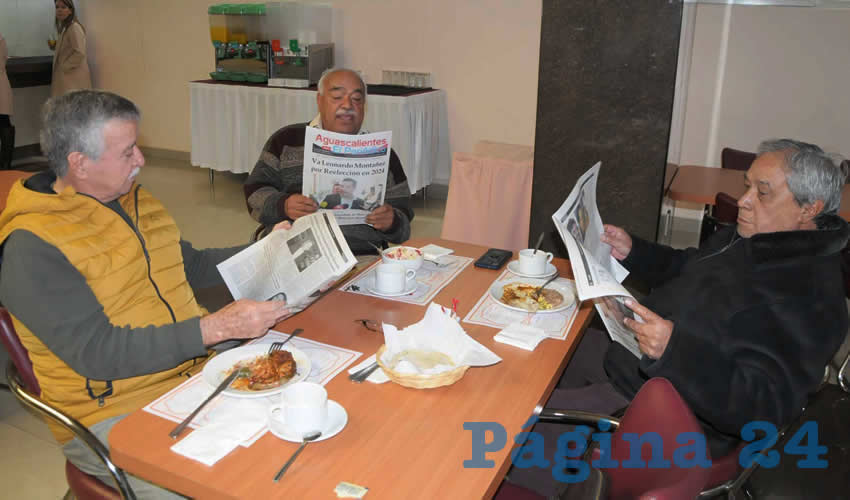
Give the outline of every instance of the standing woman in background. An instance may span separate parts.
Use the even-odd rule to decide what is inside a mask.
[[[55,0],[56,27],[59,37],[55,47],[51,93],[51,97],[62,95],[71,90],[92,88],[91,78],[86,55],[86,36],[84,28],[77,20],[73,0]]]
[[[12,94],[10,85],[6,71],[6,63],[8,59],[8,52],[5,40],[0,33],[0,170],[10,169],[14,147],[15,129],[11,124],[10,117],[12,114]]]

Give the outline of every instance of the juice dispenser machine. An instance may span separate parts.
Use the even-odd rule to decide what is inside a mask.
[[[308,5],[292,2],[276,2],[266,4],[267,18],[267,34],[270,40],[268,60],[268,85],[284,87],[301,87],[305,88],[317,83],[323,72],[334,66],[334,45],[331,41],[332,8],[326,6]]]
[[[215,71],[209,74],[212,78],[220,80],[245,81],[260,83],[266,82],[268,78],[268,37],[266,31],[266,4],[220,4],[209,7],[210,31],[215,53]]]

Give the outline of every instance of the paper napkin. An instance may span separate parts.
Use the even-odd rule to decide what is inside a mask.
[[[543,329],[515,322],[510,324],[494,336],[495,341],[507,344],[516,347],[531,351],[535,349],[539,343],[547,337]]]
[[[387,382],[390,380],[379,366],[375,371],[372,372],[366,380],[373,383],[380,384]],[[352,374],[370,365],[376,361],[376,354],[373,354],[360,363],[348,369],[348,373]]]
[[[401,330],[390,324],[384,323],[383,327],[386,350],[381,361],[388,365],[396,355],[404,352],[413,353],[443,353],[451,359],[452,365],[417,362],[412,355],[408,360],[403,355],[393,369],[402,373],[436,374],[453,369],[459,366],[485,366],[500,362],[501,358],[466,334],[452,310],[432,302],[428,307],[422,320]]]
[[[171,447],[172,451],[210,466],[228,454],[241,443],[247,440],[260,430],[265,427],[267,420],[267,406],[258,401],[244,400],[244,404],[240,404],[239,411],[219,411],[224,407],[220,406],[212,410],[217,412],[211,419],[210,423],[200,427]]]
[[[429,244],[419,248],[423,253],[424,258],[428,260],[436,260],[443,256],[452,254],[454,250],[446,248],[433,244]]]

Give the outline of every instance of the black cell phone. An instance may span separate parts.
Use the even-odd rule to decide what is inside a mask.
[[[512,251],[500,249],[491,248],[484,254],[480,258],[476,260],[474,264],[476,267],[497,270],[501,268],[513,255]]]

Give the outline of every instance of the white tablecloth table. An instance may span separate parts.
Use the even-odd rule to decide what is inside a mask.
[[[316,90],[196,82],[190,82],[191,119],[191,164],[214,170],[247,173],[252,170],[266,141],[273,132],[286,125],[309,121],[317,115]],[[434,90],[408,96],[369,95],[364,128],[372,132],[392,130],[392,146],[402,162],[412,193],[430,184],[436,171],[448,172],[450,164],[449,142],[445,90]]]

